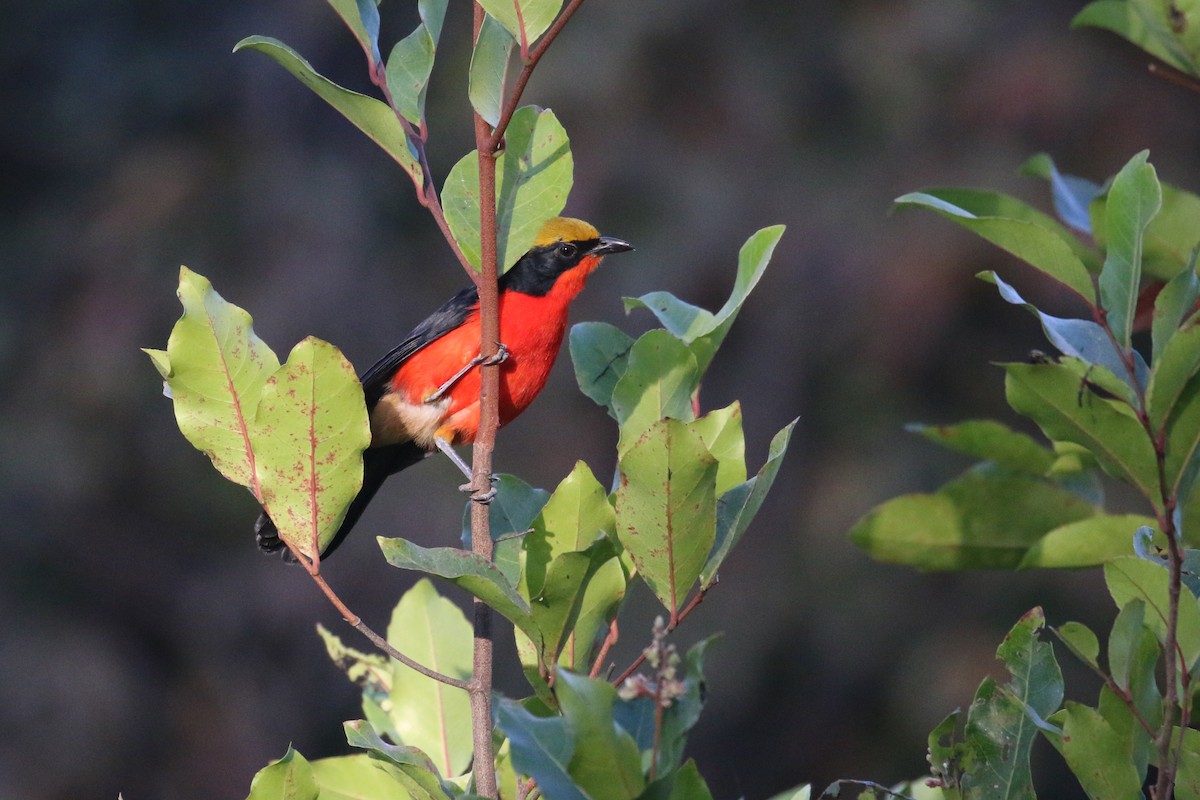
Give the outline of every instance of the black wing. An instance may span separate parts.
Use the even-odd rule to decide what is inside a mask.
[[[362,374],[360,380],[364,390],[368,410],[373,409],[385,392],[393,375],[406,360],[429,344],[462,325],[478,304],[478,291],[472,286],[462,290],[422,322],[399,344]]]

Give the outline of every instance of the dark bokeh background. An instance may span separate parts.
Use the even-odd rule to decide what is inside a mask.
[[[789,225],[774,262],[712,368],[704,396],[709,408],[742,399],[753,469],[775,430],[801,417],[776,489],[712,595],[680,633],[684,642],[715,629],[726,633],[710,664],[711,703],[691,746],[717,798],[762,797],[797,783],[855,776],[890,782],[922,774],[927,729],[973,694],[1004,631],[1029,607],[1044,602],[1052,619],[1104,620],[1110,612],[1096,574],[928,575],[871,562],[844,538],[854,520],[883,498],[933,488],[965,465],[902,431],[903,422],[1013,415],[1004,410],[998,362],[1042,346],[1034,322],[971,276],[996,267],[1030,290],[1029,272],[932,214],[888,215],[892,197],[933,183],[997,187],[1045,205],[1045,187],[1014,172],[1030,153],[1049,150],[1066,170],[1100,180],[1145,146],[1164,179],[1200,190],[1200,101],[1146,74],[1138,52],[1102,32],[1067,29],[1078,0],[846,0],[839,2],[594,1],[585,6],[539,69],[526,98],[554,108],[572,136],[577,182],[568,209],[639,247],[596,276],[574,315],[641,330],[649,315],[623,317],[619,297],[661,288],[713,309],[728,295],[738,246],[759,226]],[[0,798],[242,798],[254,772],[292,743],[310,758],[346,752],[340,722],[359,715],[356,693],[327,660],[312,625],[340,622],[303,573],[257,555],[250,530],[255,504],[182,440],[142,346],[162,347],[179,310],[173,292],[180,262],[210,277],[224,296],[253,312],[258,332],[281,354],[310,332],[334,342],[363,367],[464,282],[400,171],[356,131],[262,55],[229,53],[242,36],[261,32],[286,40],[332,78],[363,89],[361,54],[323,2],[56,1],[7,5],[0,31],[0,363],[4,380],[0,421]],[[462,510],[454,470],[438,459],[396,480],[327,569],[330,580],[378,628],[413,577],[384,566],[371,534],[402,534],[426,543],[451,543]],[[610,475],[614,432],[603,412],[578,394],[565,356],[541,401],[500,437],[499,467],[551,488],[579,457]],[[462,92],[468,10],[454,2],[430,102],[433,162],[440,176],[471,144]],[[619,661],[627,664],[654,612],[643,591],[635,597]],[[410,29],[413,11],[396,2],[384,6],[388,42]],[[510,669],[501,678],[510,693],[522,690]]]

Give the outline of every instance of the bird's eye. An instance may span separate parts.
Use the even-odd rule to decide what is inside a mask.
[[[577,252],[577,247],[573,243],[567,242],[561,242],[557,248],[559,256],[565,258],[571,258],[575,256]]]

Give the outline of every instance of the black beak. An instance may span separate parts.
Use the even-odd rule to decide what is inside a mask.
[[[592,255],[601,255],[630,251],[634,249],[631,244],[616,238],[603,236],[598,239],[598,243],[588,252]]]

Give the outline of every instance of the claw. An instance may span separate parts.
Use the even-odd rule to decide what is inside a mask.
[[[486,491],[479,494],[473,494],[470,499],[476,503],[485,504],[489,504],[496,496],[498,492],[497,487],[493,486]]]
[[[502,342],[497,342],[498,349],[496,353],[480,362],[482,366],[492,366],[504,363],[510,357],[510,352],[506,345]]]

